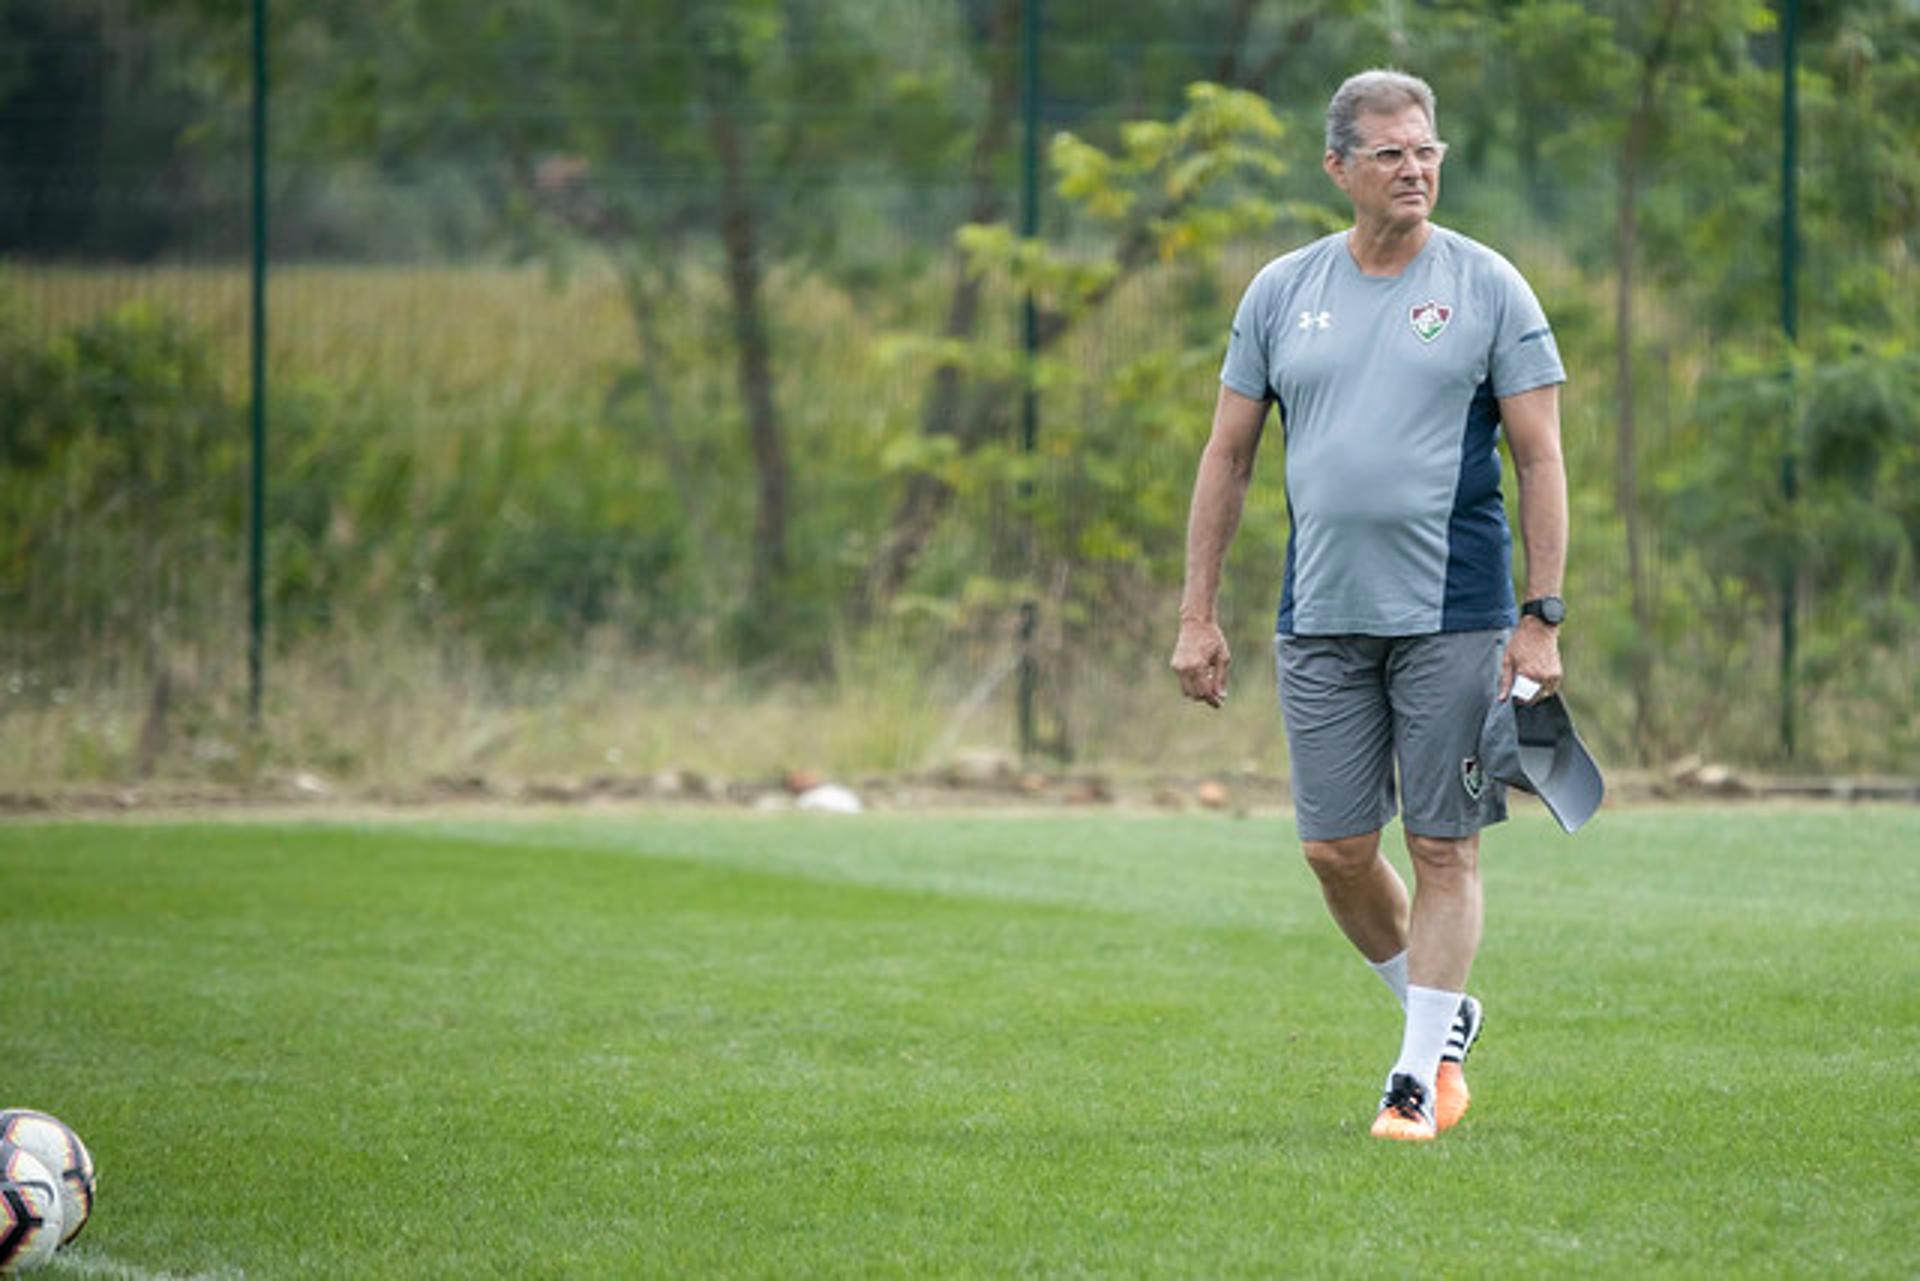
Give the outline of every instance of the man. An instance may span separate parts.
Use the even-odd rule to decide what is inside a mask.
[[[1457,1122],[1470,1099],[1461,1066],[1481,1027],[1480,1003],[1465,992],[1483,926],[1478,831],[1505,818],[1504,789],[1478,769],[1477,736],[1492,699],[1508,697],[1517,674],[1553,694],[1563,677],[1557,642],[1568,515],[1557,396],[1565,374],[1545,315],[1520,274],[1498,254],[1431,221],[1446,144],[1437,137],[1432,89],[1414,76],[1374,69],[1347,79],[1329,102],[1323,169],[1353,204],[1353,226],[1271,262],[1250,285],[1236,314],[1213,421],[1192,498],[1179,636],[1172,660],[1184,695],[1217,708],[1225,701],[1230,653],[1214,613],[1222,565],[1238,525],[1270,401],[1283,424],[1290,535],[1277,628],[1276,655],[1299,833],[1333,920],[1402,1001],[1406,1027],[1371,1133],[1387,1139],[1426,1140]],[[1515,462],[1526,573],[1524,607],[1516,612],[1496,439],[1503,427]],[[1395,768],[1414,893],[1381,853],[1381,830],[1396,812]]]

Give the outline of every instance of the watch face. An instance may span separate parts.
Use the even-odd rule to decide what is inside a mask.
[[[1564,603],[1560,597],[1550,596],[1527,602],[1523,612],[1531,613],[1550,625],[1557,626],[1562,622],[1565,614]]]

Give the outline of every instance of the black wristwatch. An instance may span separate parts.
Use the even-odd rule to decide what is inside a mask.
[[[1564,601],[1558,595],[1549,595],[1528,600],[1521,605],[1520,612],[1523,616],[1534,616],[1549,626],[1557,627],[1563,621],[1566,612]]]

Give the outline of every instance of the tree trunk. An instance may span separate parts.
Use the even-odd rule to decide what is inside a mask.
[[[751,556],[750,609],[770,624],[781,615],[789,566],[787,537],[790,473],[781,419],[776,404],[752,194],[747,185],[740,130],[729,106],[712,103],[710,133],[722,167],[721,227],[735,340],[738,384],[747,417],[750,450],[756,471],[756,518]]]
[[[1018,61],[1013,46],[1023,0],[1001,0],[994,10],[988,36],[994,55],[986,113],[974,142],[969,170],[969,222],[989,223],[1001,216],[1005,201],[993,172],[994,160],[1007,143],[1018,101]],[[908,482],[867,571],[864,596],[855,605],[862,618],[873,615],[905,585],[953,496],[951,487],[934,475],[916,472]],[[970,388],[959,366],[947,362],[933,372],[923,403],[921,429],[925,435],[955,435],[967,451],[983,441],[998,418],[990,389]],[[942,333],[949,341],[971,337],[977,326],[983,285],[956,250],[953,291]]]
[[[1222,51],[1211,77],[1216,84],[1237,84],[1240,67],[1240,57],[1250,34],[1253,15],[1259,0],[1236,0],[1222,28]]]
[[[1637,235],[1637,202],[1640,160],[1630,134],[1629,145],[1623,150],[1617,239],[1616,352],[1615,505],[1624,530],[1630,610],[1635,624],[1630,657],[1629,678],[1634,707],[1633,743],[1642,748],[1652,743],[1652,667],[1649,648],[1653,642],[1653,622],[1645,577],[1638,498],[1632,302]]]
[[[1264,86],[1282,78],[1296,54],[1305,48],[1323,14],[1324,5],[1315,5],[1296,15],[1278,44],[1258,63],[1247,65],[1241,55],[1243,46],[1251,32],[1253,11],[1257,6],[1248,0],[1241,0],[1229,22],[1239,29],[1216,66],[1214,79],[1217,83],[1265,93]]]
[[[638,351],[638,382],[644,390],[647,416],[672,474],[679,478],[697,476],[699,463],[684,443],[682,417],[670,391],[669,352],[657,319],[668,299],[672,298],[680,281],[672,265],[650,268],[641,261],[643,254],[635,252],[622,261],[620,270],[624,293],[634,322]],[[703,548],[719,546],[720,531],[715,529],[697,487],[684,483],[680,488],[681,506],[693,546]],[[658,260],[670,263],[679,253],[679,245],[669,242],[657,247]],[[624,398],[625,389],[616,389],[615,398]]]

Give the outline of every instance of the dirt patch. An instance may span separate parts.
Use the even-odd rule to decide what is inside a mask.
[[[851,794],[864,810],[1087,809],[1251,815],[1287,811],[1292,800],[1284,776],[1238,771],[1176,775],[1094,770],[1033,770],[999,758],[960,760],[934,771],[834,779],[816,770],[795,770],[767,779],[727,779],[688,769],[575,777],[517,778],[476,773],[433,777],[407,784],[338,785],[307,772],[245,786],[156,782],[122,787],[96,785],[14,789],[0,793],[0,816],[19,818],[239,810],[329,813],[374,807],[388,810],[534,807],[705,808],[774,812],[810,808],[806,799],[826,786]],[[1610,770],[1607,777],[1609,806],[1698,801],[1920,802],[1920,780],[1895,777],[1765,775],[1689,759],[1663,770]]]

